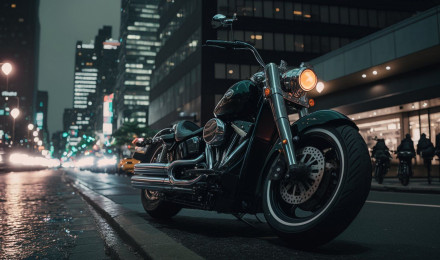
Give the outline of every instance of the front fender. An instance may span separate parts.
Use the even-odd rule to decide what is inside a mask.
[[[321,110],[312,113],[301,118],[295,122],[291,126],[293,136],[300,134],[311,127],[323,125],[328,123],[347,124],[352,126],[358,130],[358,128],[354,122],[346,116],[336,111],[332,110]]]

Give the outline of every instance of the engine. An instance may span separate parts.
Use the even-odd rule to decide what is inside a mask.
[[[203,131],[203,138],[206,143],[214,147],[221,146],[224,142],[226,138],[227,131],[226,130],[226,124],[221,120],[217,118],[211,118],[205,125]]]

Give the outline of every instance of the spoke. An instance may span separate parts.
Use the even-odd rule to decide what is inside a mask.
[[[295,196],[297,185],[298,184],[295,184],[293,190],[293,194],[292,192],[293,196]]]

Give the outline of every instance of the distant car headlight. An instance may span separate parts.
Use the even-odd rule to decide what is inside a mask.
[[[312,69],[304,67],[300,68],[296,68],[285,72],[282,76],[282,87],[285,92],[291,93],[294,97],[298,98],[302,96],[307,92],[312,90],[315,88],[318,81],[316,75]]]
[[[99,167],[104,167],[113,166],[117,164],[117,161],[115,157],[111,157],[109,158],[100,158],[102,159],[98,160],[97,165]]]

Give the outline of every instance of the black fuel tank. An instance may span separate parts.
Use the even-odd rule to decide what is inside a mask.
[[[238,119],[247,119],[251,117],[255,117],[258,109],[258,102],[261,96],[258,88],[252,81],[248,80],[244,80],[239,82],[238,82],[229,88],[214,109],[214,113],[215,117],[228,121]]]

